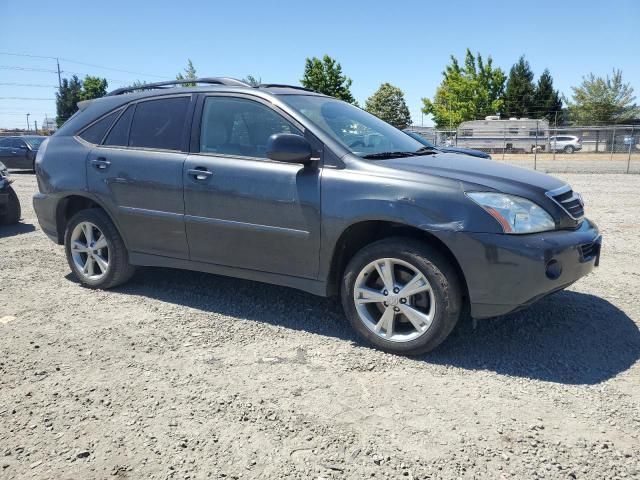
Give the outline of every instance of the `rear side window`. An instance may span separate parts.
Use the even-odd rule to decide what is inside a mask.
[[[103,145],[118,146],[127,146],[129,135],[129,128],[135,107],[136,106],[130,106],[120,117],[107,136]]]
[[[181,150],[186,116],[190,97],[175,97],[173,98],[161,99],[141,102],[137,104],[129,137],[129,146],[147,148],[169,150]]]
[[[93,144],[100,144],[102,140],[107,132],[109,128],[121,110],[119,110],[104,117],[93,124],[83,131],[79,136],[86,141]]]

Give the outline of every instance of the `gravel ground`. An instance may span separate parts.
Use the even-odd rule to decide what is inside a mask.
[[[0,229],[0,478],[142,478],[146,479],[229,478],[640,478],[640,263],[637,258],[640,247],[640,175],[561,175],[586,197],[588,215],[600,225],[604,236],[601,268],[565,292],[559,293],[520,313],[480,322],[474,331],[470,321],[463,322],[437,351],[420,358],[402,358],[371,349],[356,340],[335,302],[289,289],[205,274],[159,269],[141,269],[128,285],[109,291],[90,291],[79,286],[70,275],[62,249],[48,240],[38,227],[30,201],[37,184],[32,174],[15,174],[15,185],[23,204],[23,224]]]

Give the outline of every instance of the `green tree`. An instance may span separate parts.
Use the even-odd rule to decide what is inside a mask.
[[[341,65],[334,59],[325,54],[322,59],[315,57],[306,59],[304,75],[300,83],[305,87],[356,105],[358,104],[352,95],[350,89],[352,83],[351,79],[343,75]]]
[[[250,74],[240,80],[254,87],[258,86],[262,83],[261,78],[257,78]]]
[[[399,129],[403,129],[411,124],[411,117],[402,90],[388,83],[383,83],[377,91],[365,101],[365,110]]]
[[[56,122],[59,127],[78,110],[77,103],[82,100],[82,84],[75,74],[71,79],[63,79],[59,90],[56,94]]]
[[[517,63],[512,66],[509,75],[506,86],[504,98],[504,109],[503,114],[507,117],[528,117],[533,115],[535,100],[535,86],[533,82],[534,75],[528,62],[522,55]]]
[[[479,52],[476,57],[467,48],[464,66],[460,66],[456,57],[452,55],[450,64],[446,66],[443,75],[444,79],[437,89],[433,100],[423,97],[423,113],[432,115],[437,128],[454,128],[464,121],[482,118],[488,115],[493,115],[501,109],[503,104],[502,96],[504,91],[505,73],[499,68],[492,68],[492,58],[488,56],[486,64]]]
[[[176,74],[176,80],[194,80],[198,78],[197,75],[196,70],[190,58],[188,60],[187,66],[184,70],[184,74],[180,73]],[[196,86],[196,83],[187,83],[181,85],[184,87],[189,87]]]
[[[81,98],[83,100],[90,100],[95,98],[99,98],[107,94],[108,81],[104,78],[97,77],[88,75],[83,79]]]
[[[634,90],[630,83],[624,83],[621,71],[614,69],[612,77],[606,76],[606,78],[597,77],[592,73],[584,77],[580,86],[572,87],[572,101],[567,101],[571,120],[575,123],[584,125],[589,124],[614,123],[622,123],[633,119],[640,114],[640,110],[634,102],[636,98],[633,94]]]
[[[533,118],[539,118],[546,119],[549,123],[562,120],[562,109],[563,103],[559,92],[553,88],[553,79],[548,69],[545,69],[541,76],[540,76],[536,85],[533,104],[534,108],[532,114]]]

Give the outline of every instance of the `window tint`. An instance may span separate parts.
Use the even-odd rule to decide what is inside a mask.
[[[127,146],[128,140],[129,128],[135,106],[129,106],[126,111],[122,114],[113,127],[105,140],[104,145],[119,146]]]
[[[4,139],[0,139],[0,147],[9,147],[9,140],[11,139],[6,139],[6,138]]]
[[[86,141],[93,144],[100,144],[104,136],[116,117],[120,112],[119,110],[104,117],[83,131],[79,136]]]
[[[9,140],[9,146],[17,149],[27,145],[26,144],[24,141],[24,140],[18,138],[14,138]]]
[[[158,149],[175,150],[181,150],[185,121],[190,97],[173,97],[175,98],[160,99],[137,103],[129,138],[129,146]]]
[[[302,132],[272,109],[257,102],[240,98],[218,97],[208,97],[205,101],[202,122],[200,145],[200,151],[204,153],[218,153],[222,154],[266,158],[266,146],[268,138],[274,133],[294,133],[302,136]]]

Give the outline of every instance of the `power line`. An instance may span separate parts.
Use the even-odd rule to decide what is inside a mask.
[[[49,98],[31,97],[0,97],[0,100],[27,100],[48,101],[54,101],[57,99],[53,98]]]
[[[135,75],[139,75],[145,77],[153,77],[157,78],[166,79],[170,77],[133,71],[89,63],[61,57],[55,57],[26,54],[6,52],[0,52],[0,55],[5,55],[22,57],[39,58],[63,61],[69,63],[71,63],[100,69],[107,70],[115,71]],[[58,73],[55,70],[54,73]]]
[[[58,86],[56,85],[35,84],[23,83],[22,83],[1,82],[0,81],[0,85],[9,86],[16,86],[33,87],[54,88],[58,88]]]
[[[7,70],[31,71],[38,72],[53,73],[57,73],[57,70],[45,69],[41,68],[23,67],[16,66],[0,65],[0,69]]]

